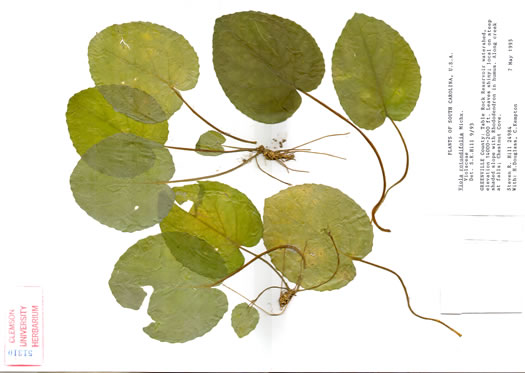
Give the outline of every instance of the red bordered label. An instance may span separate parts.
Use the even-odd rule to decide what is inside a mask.
[[[4,361],[6,366],[40,366],[43,361],[43,299],[42,288],[38,286],[23,286],[11,288],[6,295],[6,307],[2,310],[4,313],[5,337],[4,346]]]

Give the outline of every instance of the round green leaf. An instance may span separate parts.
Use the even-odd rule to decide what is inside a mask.
[[[184,342],[200,336],[212,329],[223,316],[227,309],[227,300],[225,294],[219,290],[202,287],[210,283],[210,279],[199,275],[180,264],[170,252],[162,235],[156,235],[140,240],[123,254],[116,264],[109,283],[112,292],[118,303],[127,308],[139,309],[146,295],[142,286],[152,286],[154,290],[149,302],[148,313],[155,321],[143,329],[149,336],[160,341],[174,342]]]
[[[115,265],[109,284],[112,293],[119,304],[126,308],[139,309],[142,304],[146,294],[142,287],[151,285],[155,291],[165,289],[184,287],[200,286],[210,284],[210,279],[196,273],[184,266],[173,256],[165,242],[163,235],[159,234],[142,239],[128,249],[119,259]]]
[[[305,288],[312,288],[316,290],[330,290],[340,288],[352,280],[355,275],[355,269],[349,256],[363,258],[372,250],[373,230],[366,212],[350,198],[339,190],[328,186],[313,184],[306,184],[288,188],[265,200],[264,215],[264,244],[268,249],[283,245],[291,245],[297,247],[303,254],[306,262],[304,266],[300,255],[291,249],[276,250],[270,254],[273,263],[290,281],[299,282]],[[337,251],[330,236],[332,236],[337,246]]]
[[[405,119],[411,113],[415,106],[420,93],[421,79],[419,66],[413,52],[408,44],[399,33],[382,21],[365,15],[356,13],[346,24],[336,44],[332,59],[332,73],[334,85],[341,104],[347,114],[359,127],[371,130],[380,126],[384,121],[386,117],[399,121]]]
[[[139,89],[130,87],[126,85],[121,85],[114,84],[112,85],[108,85],[98,86],[97,89],[102,93],[104,97],[111,105],[115,111],[122,113],[139,122],[153,124],[167,120],[168,118],[159,103],[151,96]]]
[[[259,212],[250,200],[241,192],[227,185],[218,182],[202,181],[194,184],[173,188],[176,202],[169,214],[160,224],[161,230],[165,232],[187,232],[202,239],[218,250],[219,254],[223,257],[230,272],[240,267],[244,262],[244,258],[239,249],[241,245],[251,247],[258,243],[262,235],[262,222]],[[177,205],[191,200],[193,204],[188,213]]]
[[[241,338],[249,334],[257,326],[259,319],[259,312],[253,307],[251,307],[246,303],[239,304],[233,309],[231,319],[232,326],[236,334]]]
[[[203,276],[214,279],[219,279],[227,276],[228,272],[225,261],[216,249],[203,240],[189,234],[180,232],[166,232],[163,235],[167,245],[172,253],[178,261],[186,267]]]
[[[197,151],[198,154],[205,156],[217,156],[223,154],[224,149],[222,145],[226,140],[224,136],[218,132],[214,131],[208,131],[201,135],[196,145],[196,149],[217,150],[219,152],[207,152]]]
[[[113,151],[86,151],[88,161],[83,156],[73,171],[70,180],[71,188],[76,201],[89,215],[101,223],[122,231],[131,232],[147,228],[160,222],[169,212],[173,204],[174,194],[167,184],[157,182],[170,180],[174,172],[174,165],[169,151],[157,143],[142,139],[140,145],[142,151],[137,154],[146,159],[126,158],[127,150]],[[105,150],[109,149],[103,145],[109,142],[115,142],[113,136],[98,145]],[[117,141],[123,137],[135,136],[127,134],[116,134]],[[121,158],[112,158],[112,156],[125,155]],[[151,162],[151,166],[146,170],[145,166]],[[100,170],[94,169],[90,164],[97,166]],[[138,166],[132,164],[135,159]],[[151,152],[145,151],[148,146]],[[122,170],[118,171],[121,164]]]
[[[265,123],[279,123],[290,117],[300,106],[301,98],[297,90],[310,91],[316,88],[320,83],[324,74],[324,62],[322,54],[313,37],[302,27],[290,20],[260,12],[248,11],[223,16],[216,20],[213,39],[213,60],[216,73],[223,90],[236,108],[252,119]]]
[[[150,337],[162,341],[173,343],[180,343],[188,341],[203,335],[216,326],[228,308],[227,298],[223,292],[217,289],[205,289],[179,288],[177,289],[164,289],[153,293],[151,297],[148,309],[148,313],[152,318],[155,321],[143,329]]]
[[[169,117],[183,104],[172,89],[187,90],[192,88],[196,85],[199,73],[198,57],[190,44],[179,34],[163,26],[145,22],[132,22],[123,24],[110,26],[97,34],[90,42],[88,52],[91,75],[97,86],[106,85],[120,84],[139,89],[154,98],[160,105],[164,113]]]
[[[130,133],[163,144],[167,140],[168,134],[168,123],[165,121],[154,125],[138,122],[114,110],[112,106],[107,102],[102,94],[95,88],[89,88],[74,95],[69,101],[66,114],[66,118],[71,139],[75,148],[80,155],[84,154],[87,150],[104,139],[118,133]]]

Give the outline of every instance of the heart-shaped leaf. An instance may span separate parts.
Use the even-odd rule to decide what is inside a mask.
[[[313,37],[302,27],[290,20],[261,12],[248,11],[222,16],[216,20],[213,39],[213,60],[216,73],[223,90],[236,108],[252,119],[265,123],[279,123],[290,117],[300,106],[301,98],[297,90],[310,91],[316,88],[320,83],[324,74],[324,62],[322,54]]]
[[[413,52],[408,44],[399,33],[382,21],[365,15],[356,13],[346,24],[336,44],[332,59],[332,75],[335,88],[342,106],[348,115],[359,127],[371,130],[380,126],[387,117],[399,121],[405,119],[411,113],[415,106],[419,96],[421,84],[421,76],[419,66]]]
[[[89,44],[88,53],[91,75],[97,86],[120,84],[139,89],[152,97],[161,107],[168,118],[181,107],[182,102],[175,93],[173,89],[184,90],[191,89],[196,85],[199,73],[198,58],[193,48],[183,36],[165,27],[151,23],[143,22],[132,22],[123,24],[111,26],[98,33]],[[107,91],[104,96],[112,102],[118,102],[119,92]],[[116,93],[116,97],[111,98],[107,97]]]
[[[218,132],[214,131],[208,131],[201,135],[196,145],[196,149],[217,150],[217,152],[203,151],[197,151],[198,154],[205,156],[217,156],[223,154],[224,149],[222,145],[226,140],[224,136]]]
[[[250,307],[247,303],[241,303],[236,306],[232,311],[231,320],[232,326],[236,334],[241,338],[249,334],[257,326],[259,319],[259,313],[254,307]]]

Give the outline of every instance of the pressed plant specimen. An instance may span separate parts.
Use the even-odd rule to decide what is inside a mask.
[[[332,136],[343,136],[348,133],[329,134],[293,147],[270,148],[228,132],[213,123],[187,102],[182,92],[195,87],[199,76],[198,58],[193,48],[183,36],[163,26],[145,22],[135,22],[111,26],[98,33],[90,42],[88,50],[90,69],[95,86],[75,94],[69,101],[66,117],[73,144],[81,157],[70,178],[71,188],[78,205],[102,224],[126,232],[133,232],[160,224],[161,233],[141,240],[127,250],[115,265],[109,284],[118,303],[127,308],[138,309],[145,299],[144,285],[154,287],[147,311],[154,321],[143,329],[150,337],[166,342],[185,342],[207,333],[219,322],[228,309],[227,297],[219,287],[228,289],[247,299],[232,310],[232,327],[239,337],[244,337],[256,327],[260,311],[273,315],[281,314],[295,297],[307,290],[324,291],[342,288],[355,277],[355,261],[391,272],[401,281],[411,313],[419,317],[440,323],[460,334],[439,320],[420,316],[412,310],[404,283],[395,271],[363,259],[372,250],[374,230],[389,231],[377,222],[376,213],[390,190],[406,177],[409,162],[407,146],[396,122],[407,118],[414,108],[419,95],[421,78],[418,62],[407,42],[385,22],[357,13],[346,24],[335,46],[332,59],[332,75],[334,86],[345,114],[338,112],[312,93],[320,84],[325,72],[324,58],[313,37],[299,25],[287,19],[259,12],[248,11],[222,16],[216,20],[213,38],[213,61],[217,77],[225,93],[235,107],[250,118],[269,125],[284,121],[298,110],[304,97],[318,103],[320,108],[334,114],[368,143],[378,162],[383,181],[382,192],[369,216],[354,200],[336,188],[319,184],[292,185],[292,180],[281,180],[262,168],[257,158],[263,157],[293,172],[305,172],[289,166],[298,154],[314,154],[340,158],[336,155],[313,151],[313,143]],[[245,193],[221,182],[206,180],[220,177],[252,162],[265,174],[290,186],[265,200],[263,217]],[[405,174],[387,188],[386,172],[378,150],[365,132],[380,127],[386,120],[396,128],[407,156]],[[191,151],[201,156],[220,156],[227,153],[247,153],[242,162],[220,172],[183,179],[172,178],[175,171],[172,152]],[[169,118],[183,105],[212,129],[205,132],[190,146],[167,144]],[[280,284],[267,287],[251,297],[241,294],[226,284],[227,280],[259,260],[270,267]],[[278,313],[258,305],[259,297],[272,289],[278,289]],[[262,239],[267,250],[257,253],[254,248]],[[189,211],[180,207],[187,202],[192,202]]]

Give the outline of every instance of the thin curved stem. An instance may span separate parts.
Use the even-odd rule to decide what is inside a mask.
[[[233,153],[249,151],[256,151],[256,148],[252,149],[246,148],[246,149],[226,150],[220,150],[204,149],[192,148],[180,147],[170,146],[164,145],[165,148],[177,150],[191,151],[198,152],[204,152],[225,153]]]
[[[278,313],[272,313],[269,315],[274,316],[281,315],[286,310],[290,300],[299,290],[300,284],[301,284],[303,271],[306,265],[306,260],[303,253],[298,249],[294,246],[290,245],[281,245],[271,249],[291,249],[299,254],[300,254],[302,262],[301,271],[298,277],[296,282],[296,286],[292,290],[283,278],[282,279],[286,287],[285,289],[281,286],[272,286],[268,287],[261,291],[258,295],[252,302],[254,303],[268,290],[273,288],[277,288],[281,289],[281,294],[279,300],[281,307],[281,311]],[[281,299],[285,293],[291,294],[288,298],[284,307],[281,304]],[[286,253],[287,252],[283,251],[283,274],[285,263]],[[283,294],[283,289],[285,291]]]
[[[291,171],[305,173],[309,173],[309,171],[305,170],[300,170],[289,167],[282,161],[278,159],[277,158],[277,163],[284,167],[287,171],[289,173]]]
[[[306,149],[294,149],[289,151],[290,153],[294,153],[298,152],[307,153],[313,154],[324,155],[336,158],[343,160],[346,160],[346,158],[339,156],[327,153],[320,152],[316,152]]]
[[[256,148],[246,148],[233,146],[225,145],[221,145],[225,148],[236,149],[236,150],[245,151],[255,151],[258,149]]]
[[[286,289],[281,286],[277,286],[273,285],[275,286],[270,286],[264,289],[259,293],[255,299],[251,301],[251,302],[255,303],[265,292],[271,289],[275,289],[286,290],[291,290],[288,288]]]
[[[239,141],[242,142],[247,143],[256,144],[256,141],[246,140],[233,135],[226,132],[218,128],[211,123],[203,117],[190,106],[184,99],[178,90],[172,87],[171,88],[179,98],[190,110],[190,111],[205,123],[212,128],[226,136]]]
[[[306,243],[302,253],[300,252],[302,260],[301,270],[295,281],[296,286],[292,289],[287,289],[283,292],[282,286],[279,298],[279,305],[281,309],[280,314],[284,313],[290,303],[292,299],[300,290],[301,282],[302,284],[303,273],[306,266],[306,261],[304,256],[304,252],[306,252],[306,248],[307,244]],[[283,274],[286,269],[286,252],[283,252],[282,264],[283,270]]]
[[[276,180],[289,186],[293,185],[292,184],[284,181],[272,175],[263,169],[260,165],[257,159],[258,158],[255,158],[256,164],[259,169],[265,174]],[[256,156],[258,155],[257,153]]]
[[[336,111],[326,104],[320,100],[313,96],[307,92],[300,90],[298,90],[305,95],[313,100],[346,122],[354,128],[367,142],[370,146],[374,152],[378,160],[382,175],[383,181],[383,188],[382,192],[381,197],[377,203],[372,210],[372,222],[381,230],[385,232],[390,232],[390,230],[382,227],[378,224],[375,215],[377,211],[376,207],[382,203],[384,196],[386,192],[386,176],[382,160],[376,148],[370,139],[365,135],[363,131],[352,122],[344,116]]]
[[[335,241],[333,237],[330,232],[327,232],[327,233],[331,240],[333,244],[337,257],[337,262],[336,267],[330,278],[312,287],[306,288],[299,290],[298,291],[312,290],[322,286],[331,281],[336,275],[339,269],[340,263],[340,256],[339,251],[335,243]]]
[[[230,290],[234,292],[246,300],[265,313],[271,316],[277,316],[282,314],[286,309],[288,304],[287,303],[279,313],[273,313],[268,311],[261,307],[256,304],[257,300],[268,290],[273,288],[277,288],[288,291],[292,291],[282,275],[279,272],[278,274],[286,287],[278,286],[271,286],[266,288],[260,292],[254,300],[251,300],[242,294],[222,283],[227,279],[231,277],[245,268],[256,260],[259,259],[263,260],[261,257],[274,251],[284,249],[291,249],[296,252],[301,256],[302,262],[302,268],[303,270],[306,263],[304,255],[299,249],[292,245],[280,245],[264,252],[256,255],[248,250],[240,247],[251,254],[256,256],[254,258],[235,271],[230,274],[222,279],[217,281],[212,284],[204,285],[200,287],[213,287],[219,284],[223,285]],[[300,285],[300,279],[302,275],[302,269],[301,272],[298,283],[293,290],[295,294]]]
[[[247,164],[259,154],[256,154],[245,160],[240,164],[226,171],[215,174],[200,177],[185,179],[177,180],[173,180],[165,182],[156,182],[159,183],[166,184],[171,183],[186,182],[195,181],[212,178],[224,175],[229,173],[237,169],[238,169]]]
[[[239,292],[230,287],[223,283],[221,285],[240,296],[244,299],[248,301],[252,305],[254,306],[263,312],[270,316],[277,316],[281,314],[285,311],[283,311],[279,313],[273,313],[266,310],[260,306],[255,303],[255,301],[253,301],[248,298]]]
[[[402,177],[396,182],[388,188],[383,196],[382,200],[375,206],[373,211],[377,211],[377,210],[384,201],[386,198],[390,190],[402,182],[406,177],[408,173],[409,167],[409,154],[407,146],[403,136],[401,132],[398,127],[393,120],[389,118],[396,129],[400,137],[403,144],[406,156],[406,164],[404,173]]]
[[[386,196],[390,190],[402,182],[406,177],[408,173],[409,169],[409,160],[410,162],[408,148],[404,138],[400,130],[393,120],[391,119],[390,119],[392,123],[397,131],[403,144],[406,156],[406,165],[404,173],[402,177],[395,183],[389,187],[385,193],[384,200]]]
[[[273,265],[265,259],[261,257],[259,259],[269,266],[280,278],[288,290],[289,289],[290,289],[289,285],[286,281],[283,275],[276,269],[274,265]],[[252,255],[253,256],[258,256],[255,253],[241,246],[239,248],[244,251]]]
[[[328,137],[339,136],[349,135],[350,134],[348,131],[347,133],[337,134],[332,134],[323,136],[316,139],[312,140],[300,145],[294,147],[288,150],[291,150],[296,149],[309,144],[320,140]]]
[[[257,255],[248,262],[228,275],[223,278],[218,280],[211,284],[203,285],[200,287],[213,287],[217,285],[238,273],[245,268],[263,256],[277,250],[289,248],[299,253],[305,262],[305,259],[301,251],[294,246],[290,245],[281,245],[276,247],[269,249]]]
[[[461,337],[463,335],[442,321],[437,319],[422,316],[418,314],[412,309],[407,289],[401,277],[394,271],[386,267],[376,264],[367,261],[360,258],[349,256],[353,260],[361,262],[380,269],[384,270],[393,274],[397,277],[401,284],[405,293],[406,298],[408,307],[411,313],[415,316],[421,319],[433,321],[443,325],[456,334]]]

